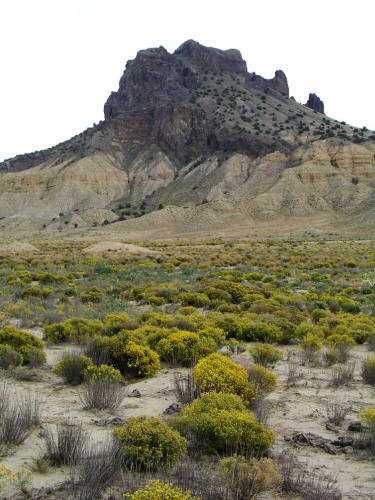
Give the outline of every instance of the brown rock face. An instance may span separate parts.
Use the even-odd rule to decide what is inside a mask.
[[[279,69],[271,80],[248,71],[239,51],[209,48],[189,39],[171,54],[162,47],[139,51],[134,60],[128,62],[116,92],[112,92],[104,106],[105,120],[72,138],[46,150],[18,156],[0,163],[0,231],[66,231],[110,222],[108,230],[118,230],[127,234],[145,230],[150,237],[160,237],[160,228],[181,234],[210,231],[214,234],[240,226],[245,232],[257,224],[260,229],[266,223],[280,231],[301,228],[304,232],[311,219],[335,228],[340,223],[354,228],[363,227],[366,233],[373,233],[375,226],[375,134],[366,130],[356,131],[344,122],[334,124],[324,116],[324,103],[312,93],[305,108],[290,97],[286,75]]]
[[[289,96],[289,88],[287,79],[285,73],[281,70],[277,70],[273,79],[268,80],[268,86],[272,89],[284,96],[288,98]]]
[[[306,104],[304,105],[306,106],[313,110],[318,112],[324,114],[324,104],[322,100],[314,93],[309,93],[309,98]]]
[[[191,95],[200,88],[204,88],[208,73],[224,78],[241,79],[251,87],[254,83],[265,91],[271,89],[283,96],[289,97],[288,84],[284,73],[278,69],[273,79],[267,81],[261,77],[252,80],[247,72],[246,63],[237,49],[223,50],[203,46],[192,40],[187,40],[171,55],[162,47],[140,51],[134,60],[127,63],[125,71],[120,80],[118,91],[111,94],[104,107],[105,121],[109,123],[115,119],[118,127],[121,121],[124,129],[122,136],[127,135],[130,128],[134,140],[137,133],[135,116],[142,115],[142,125],[139,130],[138,137],[143,144],[145,129],[150,140],[168,154],[181,163],[189,161],[198,156],[222,149],[242,151],[255,157],[278,149],[285,150],[286,145],[279,141],[241,134],[238,130],[218,125],[214,112],[217,102],[213,95],[205,101],[206,107],[198,106]]]

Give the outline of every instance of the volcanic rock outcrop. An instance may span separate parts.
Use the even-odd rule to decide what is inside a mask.
[[[310,93],[309,96],[306,106],[313,110],[318,112],[324,114],[324,104],[322,100],[314,93]]]
[[[74,232],[83,228],[93,231],[113,231],[130,236],[145,235],[157,236],[189,233],[214,235],[232,230],[251,234],[269,227],[285,234],[291,229],[298,231],[311,223],[320,230],[354,227],[356,231],[371,231],[375,217],[375,134],[367,129],[360,130],[325,116],[323,102],[313,93],[305,106],[290,98],[287,77],[278,69],[273,78],[268,79],[248,70],[240,52],[234,49],[224,50],[203,46],[190,39],[171,54],[162,47],[142,50],[127,64],[116,92],[112,92],[104,106],[104,121],[70,139],[46,150],[18,156],[0,163],[0,231],[55,232]]]

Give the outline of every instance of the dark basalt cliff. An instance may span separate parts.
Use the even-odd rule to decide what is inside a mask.
[[[134,60],[128,62],[119,84],[119,90],[110,95],[104,107],[105,121],[115,120],[126,129],[137,120],[140,124],[139,139],[143,140],[143,129],[149,130],[148,137],[153,139],[165,152],[181,162],[186,162],[200,155],[209,153],[219,149],[229,149],[248,154],[254,157],[279,149],[284,151],[288,149],[287,144],[282,141],[246,134],[231,127],[220,126],[214,113],[215,100],[197,106],[191,94],[201,87],[207,79],[207,72],[221,76],[228,75],[240,80],[244,87],[256,89],[285,97],[289,96],[288,82],[285,75],[281,70],[276,71],[274,78],[268,80],[257,75],[248,73],[246,64],[238,50],[231,49],[225,51],[203,46],[194,41],[190,40],[180,46],[173,54],[169,54],[163,47],[140,51]],[[132,125],[132,133],[137,132]]]
[[[306,106],[313,110],[318,112],[322,114],[324,114],[324,104],[322,100],[314,93],[310,93],[309,96],[307,103],[304,105]]]

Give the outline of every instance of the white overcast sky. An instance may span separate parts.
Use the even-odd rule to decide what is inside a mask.
[[[195,39],[202,44],[223,49],[236,48],[240,50],[249,69],[269,79],[276,69],[283,69],[287,75],[291,94],[300,102],[305,103],[310,91],[323,98],[327,115],[351,124],[375,129],[375,45],[374,40],[375,0],[225,0],[153,0],[0,0],[0,160],[24,153],[46,148],[71,137],[103,118],[103,105],[110,92],[116,90],[127,60],[134,58],[138,50],[162,45],[171,53],[187,39]]]

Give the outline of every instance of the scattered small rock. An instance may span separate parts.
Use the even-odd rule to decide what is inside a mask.
[[[344,436],[339,436],[337,439],[332,441],[332,444],[336,446],[346,447],[347,446],[352,446],[353,444],[353,438]]]
[[[139,398],[141,397],[141,393],[137,388],[132,391],[132,392],[128,394],[128,397],[134,397]]]
[[[346,446],[342,448],[342,452],[346,454],[354,453],[353,452],[354,450],[352,446]]]
[[[94,418],[93,423],[98,426],[106,426],[110,425],[119,426],[124,425],[126,421],[123,419],[119,417],[108,417],[110,418],[95,419]]]
[[[331,423],[326,423],[326,429],[331,431],[335,431],[336,429],[335,425]]]
[[[349,432],[350,431],[357,432],[361,432],[363,429],[362,423],[359,421],[351,421],[348,427]]]
[[[337,454],[338,450],[339,451],[337,447],[330,443],[326,442],[323,447],[325,451],[329,453],[330,454]]]
[[[168,415],[178,413],[180,413],[184,407],[185,406],[181,403],[178,402],[174,403],[173,403],[164,410],[163,415]]]
[[[351,453],[353,450],[353,446],[354,442],[353,438],[345,436],[340,436],[334,440],[328,439],[318,435],[311,433],[307,432],[307,433],[296,432],[291,436],[285,435],[283,440],[291,442],[298,446],[306,445],[320,448],[324,450],[330,454],[337,454],[338,452]]]

